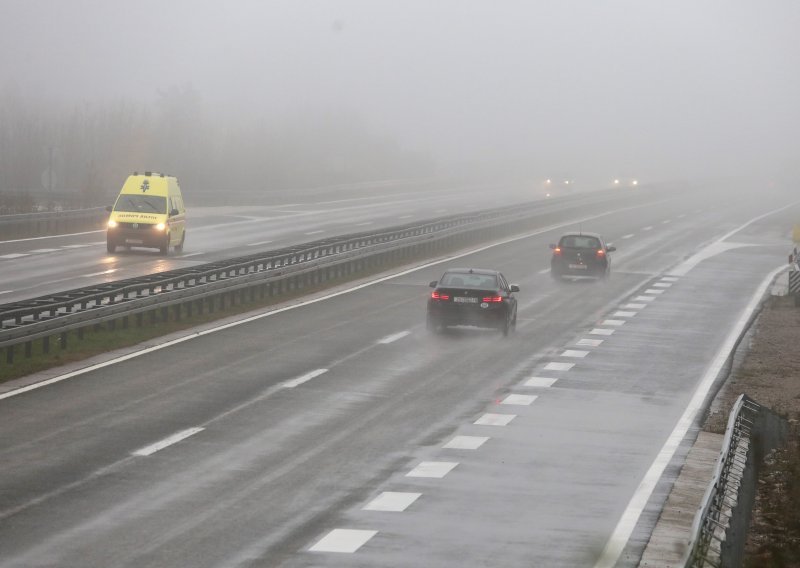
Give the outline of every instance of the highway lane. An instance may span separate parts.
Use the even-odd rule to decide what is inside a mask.
[[[613,279],[606,285],[578,283],[556,286],[545,272],[556,229],[199,338],[0,402],[0,460],[0,566],[335,566],[592,565],[726,333],[764,273],[785,259],[784,232],[797,208],[754,223],[727,240],[751,245],[723,251],[667,282],[659,275],[754,216],[786,202],[782,199],[709,205],[676,200],[600,218],[589,224],[619,246]],[[438,278],[446,265],[495,266],[521,285],[519,332],[505,341],[492,332],[464,329],[433,337],[422,328],[427,281]],[[353,554],[308,551],[338,528],[379,531]],[[361,510],[384,492],[421,494],[403,513]],[[441,478],[406,477],[423,460],[459,463]],[[457,435],[490,438],[475,450],[442,448]],[[517,415],[506,427],[472,424],[486,413]],[[640,525],[624,557],[630,563],[648,527]],[[550,387],[521,387],[534,375],[558,380]],[[151,454],[152,446],[181,432],[188,436]],[[539,397],[527,405],[525,397],[503,405],[508,394]],[[565,371],[546,369],[553,362],[576,365]],[[564,349],[588,352],[582,357],[564,357]],[[578,344],[587,339],[604,342],[590,347]],[[611,335],[591,334],[592,329],[611,330]]]
[[[194,265],[349,233],[374,230],[442,216],[498,206],[498,198],[502,204],[531,201],[542,196],[513,188],[466,185],[461,187],[440,187],[364,195],[364,191],[343,191],[337,194],[282,195],[284,200],[269,205],[249,206],[190,207],[185,250],[179,254],[172,252],[165,258],[155,250],[145,249],[118,250],[113,256],[106,253],[104,232],[9,241],[0,241],[0,304],[55,292]]]

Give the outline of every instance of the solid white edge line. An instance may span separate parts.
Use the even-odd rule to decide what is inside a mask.
[[[103,229],[98,230],[83,232],[68,234],[45,236],[10,240],[0,241],[0,245],[8,243],[12,243],[32,241],[46,239],[60,238],[67,237],[84,235],[96,233],[105,232],[106,231]],[[105,244],[105,241],[102,243]]]
[[[329,371],[325,369],[320,368],[310,372],[291,380],[283,382],[281,386],[284,388],[294,388],[319,376]]]
[[[196,427],[181,431],[160,441],[132,452],[132,455],[146,457],[187,438],[205,429],[201,427]]]
[[[738,340],[774,278],[781,272],[786,270],[786,266],[781,266],[768,274],[754,294],[707,370],[680,418],[634,493],[595,565],[595,568],[613,568],[620,557],[657,483],[698,414],[711,388],[734,348]]]
[[[342,290],[273,310],[261,313],[232,322],[200,331],[106,361],[13,390],[0,395],[1,400],[53,384],[134,358],[197,338],[278,314],[324,301],[360,290],[398,277],[497,247],[529,238],[578,223],[657,204],[659,200],[653,203],[632,206],[548,226],[541,229],[499,241],[404,270]]]

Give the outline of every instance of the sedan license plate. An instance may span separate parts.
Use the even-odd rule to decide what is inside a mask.
[[[475,297],[461,297],[455,296],[453,299],[454,302],[459,303],[477,303],[479,298]]]
[[[569,269],[585,269],[588,267],[584,264],[569,264]]]
[[[125,239],[125,243],[128,244],[143,244],[143,241],[140,239]]]

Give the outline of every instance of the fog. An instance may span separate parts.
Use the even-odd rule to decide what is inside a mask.
[[[0,54],[0,189],[74,189],[98,191],[117,186],[131,169],[164,170],[199,188],[283,188],[385,179],[458,176],[537,181],[555,175],[600,185],[615,177],[661,180],[724,177],[787,179],[799,176],[796,146],[800,124],[800,4],[793,1],[505,1],[239,1],[235,2],[78,0],[62,1],[0,0]]]

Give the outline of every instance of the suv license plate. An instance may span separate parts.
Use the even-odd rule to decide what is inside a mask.
[[[569,264],[569,268],[572,269],[586,269],[587,267],[586,265],[582,264]]]
[[[128,244],[143,244],[143,241],[139,239],[125,239],[125,243]]]

